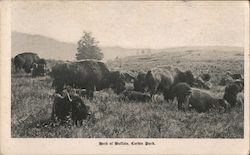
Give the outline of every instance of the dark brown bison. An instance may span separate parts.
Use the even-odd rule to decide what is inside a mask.
[[[94,90],[98,91],[107,88],[111,88],[118,94],[125,90],[125,83],[121,78],[119,72],[110,72],[107,68],[105,64],[101,62],[92,60],[84,60],[86,61],[72,62],[64,63],[55,65],[52,69],[51,76],[54,78],[53,85],[58,93],[61,93],[65,85],[68,85],[72,87],[77,88],[86,89],[87,96],[90,98],[93,98],[93,94]]]
[[[173,100],[173,97],[171,92],[173,87],[175,87],[176,84],[181,83],[185,83],[189,85],[189,86],[193,86],[195,81],[195,80],[194,76],[190,70],[184,71],[182,71],[177,68],[176,68],[173,74],[174,80],[173,84],[169,87],[169,89],[164,90],[163,95],[164,95],[164,99],[168,101],[169,100]]]
[[[145,83],[146,87],[148,90],[151,96],[154,94],[156,94],[158,92],[163,92],[169,90],[170,86],[174,83],[174,80],[172,74],[171,75],[170,71],[162,69],[163,68],[154,68],[150,70],[149,70],[146,75],[145,78]]]
[[[22,69],[24,69],[26,73],[30,73],[31,71],[31,70],[33,63],[35,63],[40,59],[38,55],[34,53],[23,53],[19,54],[15,56],[13,61],[15,68],[16,71],[18,71]]]
[[[123,94],[125,98],[126,99],[134,101],[146,102],[151,101],[151,96],[148,94],[136,91],[125,91],[121,94]]]
[[[81,125],[82,125],[82,121],[88,117],[89,113],[89,107],[88,107],[85,105],[80,97],[75,95],[69,95],[69,94],[65,89],[63,92],[63,95],[59,94],[56,94],[55,97],[52,110],[52,120],[55,120],[55,118],[61,121],[62,122],[64,122],[68,119],[66,118],[71,116],[71,118],[76,126]]]
[[[181,82],[175,85],[172,85],[167,94],[166,95],[166,91],[164,94],[164,98],[167,99],[165,98],[172,100],[176,97],[178,102],[178,110],[187,110],[189,102],[188,104],[188,100],[189,96],[190,95],[192,91],[191,92],[191,87],[187,83]],[[183,106],[184,104],[184,108]],[[167,95],[167,98],[166,96]]]
[[[61,121],[65,121],[67,117],[68,116],[70,115],[71,107],[71,99],[68,94],[67,95],[64,91],[62,94],[62,95],[57,93],[55,94],[52,110],[52,114],[51,116],[52,120],[59,119]]]
[[[227,85],[225,89],[225,92],[223,98],[232,106],[230,107],[234,107],[236,105],[237,101],[237,94],[243,90],[242,86],[237,83],[234,83]]]
[[[146,73],[144,72],[139,72],[135,80],[134,81],[134,89],[135,91],[144,92],[146,87]]]
[[[71,107],[72,113],[71,117],[76,126],[81,126],[83,122],[83,120],[88,119],[86,118],[90,115],[89,111],[89,107],[85,105],[82,99],[78,96],[71,96]]]
[[[179,83],[175,85],[170,89],[171,96],[172,98],[176,97],[178,102],[178,110],[183,110],[185,111],[189,109],[194,109],[198,112],[207,112],[212,108],[216,108],[220,110],[225,109],[223,110],[227,110],[229,107],[227,102],[223,99],[219,99],[213,98],[209,92],[196,88],[192,88],[186,83]]]
[[[242,75],[240,74],[232,74],[231,77],[235,80],[243,80],[244,79]]]
[[[226,101],[222,99],[219,99],[212,97],[210,93],[206,91],[196,88],[192,88],[192,94],[190,95],[189,102],[190,109],[194,109],[198,112],[207,112],[212,108],[218,108],[220,110],[221,107],[223,107],[226,111],[229,107]]]
[[[39,59],[37,62],[33,63],[32,68],[32,77],[43,76],[45,76],[48,71],[46,64],[47,66],[47,64],[45,59]]]
[[[177,68],[175,69],[174,78],[174,84],[181,83],[179,82],[184,82],[190,85],[191,86],[192,86],[195,80],[193,73],[189,70],[185,71],[182,71]]]

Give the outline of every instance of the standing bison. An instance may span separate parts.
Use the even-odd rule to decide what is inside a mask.
[[[24,69],[26,73],[30,73],[31,71],[31,70],[33,63],[35,63],[40,59],[38,55],[34,53],[23,53],[19,54],[15,56],[13,61],[14,61],[15,70],[18,71],[22,69]]]
[[[52,69],[51,76],[54,78],[53,85],[58,93],[61,93],[65,85],[68,85],[72,87],[77,88],[86,89],[86,94],[88,98],[93,98],[93,94],[94,90],[98,91],[107,88],[112,88],[118,94],[125,90],[125,83],[121,78],[119,72],[110,72],[107,68],[105,64],[101,62],[92,60],[84,60],[86,61],[72,62],[64,63],[55,65]]]
[[[163,92],[168,90],[173,83],[174,81],[172,74],[167,70],[165,70],[161,68],[154,68],[150,70],[149,70],[146,75],[145,78],[145,85],[147,86],[149,93],[150,91],[151,96],[156,93],[159,92]]]

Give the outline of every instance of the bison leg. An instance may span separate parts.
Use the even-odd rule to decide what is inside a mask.
[[[55,121],[55,109],[56,111],[55,107],[55,103],[53,103],[52,109],[51,120],[54,121]]]
[[[178,110],[184,110],[182,106],[182,103],[179,98],[177,98],[178,104]]]
[[[189,96],[187,95],[185,96],[177,96],[178,106],[178,110],[186,111],[189,107]]]

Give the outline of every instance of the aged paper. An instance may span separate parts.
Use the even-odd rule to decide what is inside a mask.
[[[244,155],[249,154],[249,2],[243,1],[135,1],[1,1],[1,13],[0,72],[1,123],[0,134],[1,154],[240,154]],[[172,95],[170,91],[176,79],[166,88],[164,69],[169,69],[171,73],[176,71],[175,67],[185,74],[188,69],[194,74],[194,84],[187,81],[177,81],[191,84],[191,96],[186,96],[188,105],[184,111],[179,104],[180,100],[168,101],[164,100],[166,92]],[[70,108],[67,123],[51,119],[52,110],[58,116],[66,107],[56,108],[56,97],[67,98],[67,103],[74,103],[74,97],[69,90],[74,90],[80,100],[89,107],[88,119],[83,120],[83,124],[74,123],[74,111]],[[82,60],[77,58],[77,54],[80,50],[78,41],[88,35],[95,39],[98,46],[103,55],[97,55],[100,60]],[[235,106],[225,96],[227,86],[236,82],[243,83],[243,89],[237,94],[244,94],[242,104],[237,101]],[[88,78],[82,73],[75,79],[74,73],[83,71],[74,70],[75,64],[80,63],[103,64],[107,66],[108,74],[102,75],[103,71],[94,65],[88,73],[97,73]],[[46,67],[39,70],[39,62],[28,56],[23,56],[18,55],[25,52],[34,53],[46,61]],[[112,71],[118,72],[125,86],[121,94],[112,75]],[[135,81],[139,81],[138,76],[141,72],[145,72],[145,79],[142,92],[137,91]],[[53,66],[66,64],[61,76],[53,75]],[[223,75],[233,75],[233,83],[221,82]],[[206,105],[218,99],[227,106],[215,105],[207,109]],[[94,80],[107,75],[109,83],[101,84]],[[77,85],[87,91],[87,96],[82,96],[75,90]],[[83,83],[79,79],[94,83],[93,91]],[[210,75],[212,80],[204,81],[199,79],[200,75]],[[211,101],[207,102],[207,95],[194,95],[197,88],[199,93],[210,94]],[[60,83],[64,83],[63,88],[67,93],[60,92]],[[154,87],[158,86],[157,90],[152,91],[151,81]],[[98,88],[106,84],[110,86],[104,89]],[[164,84],[162,89],[157,84],[157,80],[159,85]],[[30,63],[26,63],[27,58]],[[234,95],[229,94],[229,98]]]

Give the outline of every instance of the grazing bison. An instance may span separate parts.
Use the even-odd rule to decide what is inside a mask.
[[[150,93],[151,96],[156,93],[159,92],[163,92],[169,90],[170,86],[173,84],[174,80],[172,74],[167,70],[166,70],[159,68],[154,68],[150,70],[149,70],[146,75],[145,78],[145,83],[146,87]]]
[[[38,55],[34,53],[23,53],[19,54],[15,56],[13,61],[14,61],[15,70],[18,71],[22,69],[24,69],[26,73],[30,73],[31,71],[31,70],[33,63],[35,63],[40,59]]]
[[[144,92],[145,91],[146,83],[146,73],[143,72],[139,72],[135,80],[134,81],[134,89],[135,91]]]
[[[118,71],[116,72],[110,72],[107,68],[105,64],[101,62],[92,60],[84,60],[86,61],[72,62],[64,63],[55,65],[52,69],[51,75],[54,79],[52,86],[53,85],[58,93],[62,92],[63,89],[65,85],[68,85],[72,87],[77,88],[86,89],[87,97],[89,98],[93,98],[93,94],[94,90],[98,91],[107,88],[111,88],[118,94],[125,90],[125,82],[122,80],[120,75]]]
[[[136,91],[125,91],[121,94],[123,94],[125,98],[129,100],[136,101],[146,102],[151,101],[151,96],[148,94]]]
[[[47,64],[45,59],[40,59],[35,63],[33,63],[32,70],[32,77],[43,76],[45,76],[47,72],[47,68],[46,66]]]
[[[225,92],[223,98],[232,106],[230,107],[234,107],[236,105],[237,101],[237,94],[242,91],[243,87],[242,89],[242,86],[237,83],[234,83],[227,85],[225,89]]]

